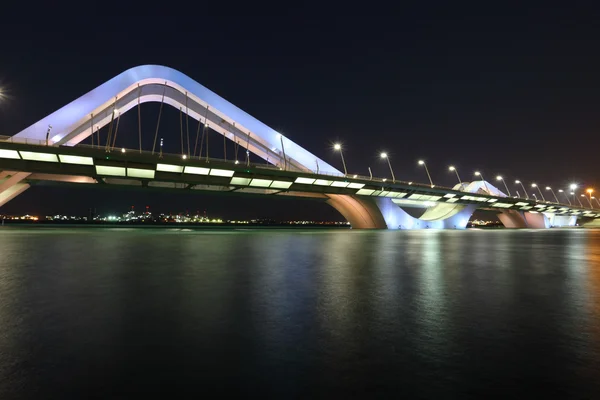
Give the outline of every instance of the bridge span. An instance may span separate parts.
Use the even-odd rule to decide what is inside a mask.
[[[13,136],[0,138],[0,207],[37,183],[45,181],[105,185],[126,185],[149,189],[153,188],[261,195],[306,197],[326,202],[335,208],[357,229],[417,229],[421,228],[464,229],[472,213],[478,209],[494,210],[507,228],[548,228],[554,226],[574,226],[578,221],[600,221],[600,210],[556,203],[509,197],[488,182],[478,181],[459,184],[452,188],[344,174],[303,148],[178,71],[163,66],[147,65],[128,70]],[[196,152],[200,134],[199,124],[194,147],[187,131],[185,141],[182,124],[181,137],[181,154],[164,154],[158,151],[156,145],[160,112],[152,152],[141,149],[141,127],[139,133],[140,149],[115,149],[115,143],[120,115],[143,103],[151,101],[171,105],[202,124],[202,142],[207,129],[214,130],[246,150],[246,160],[221,160],[209,158],[207,145],[205,154]],[[105,145],[97,142],[96,146],[84,146],[79,143],[106,125],[110,125]],[[405,211],[406,207],[418,207],[425,210],[417,219]],[[249,152],[265,160],[267,164],[250,163]]]

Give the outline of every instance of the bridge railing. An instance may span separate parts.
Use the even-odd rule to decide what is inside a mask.
[[[338,174],[321,171],[317,174],[316,171],[305,171],[293,169],[292,171],[302,173],[313,174],[323,176],[328,176],[338,178],[344,178],[359,179],[364,181],[368,180],[379,183],[388,182],[392,182],[390,179],[373,177],[354,174]],[[46,146],[46,140],[34,139],[0,135],[0,142],[6,142],[26,144],[31,145]],[[269,170],[284,170],[278,165],[262,163],[247,163],[243,160],[239,160],[238,165],[248,165],[254,168]],[[158,160],[161,154],[157,151],[153,152],[147,150],[131,149],[125,149],[125,153],[141,154],[155,156]],[[195,156],[190,158],[192,160],[223,162],[227,162],[235,164],[235,160],[222,159],[216,158],[210,158]],[[396,180],[395,183],[416,187],[429,188],[432,186],[426,184]],[[79,147],[100,150],[107,148],[101,145],[77,144],[76,147]],[[181,154],[162,153],[163,156],[172,157],[181,157]],[[537,201],[536,203],[541,203],[565,205],[566,204],[547,201]],[[435,188],[446,190],[454,190],[453,188],[435,185]],[[122,148],[111,148],[111,152],[121,152]]]
[[[294,172],[313,174],[338,178],[347,178],[364,180],[368,180],[381,183],[386,182],[392,182],[390,179],[384,178],[373,177],[355,174],[349,174],[345,175],[341,173],[333,173],[325,171],[306,171],[293,169]],[[33,145],[45,146],[47,145],[45,140],[25,138],[10,136],[4,136],[0,135],[0,141]],[[282,166],[263,163],[257,163],[253,162],[247,163],[243,160],[238,160],[238,164],[243,165],[248,165],[254,168],[272,170],[283,170]],[[147,150],[131,149],[124,149],[126,153],[131,153],[155,156],[160,158],[160,152],[156,151],[152,152]],[[235,163],[235,160],[232,160],[194,156],[189,159],[196,160],[222,162],[228,162]],[[85,144],[79,144],[75,145],[78,147],[99,150],[106,149],[106,146]],[[404,181],[396,180],[395,183],[420,187],[430,187],[430,185]],[[178,154],[166,153],[162,153],[163,156],[172,157],[182,157]],[[110,152],[121,152],[122,148],[111,148]],[[435,185],[436,188],[448,190],[453,190],[451,188]]]
[[[25,138],[10,136],[4,136],[0,135],[0,141],[13,143],[17,143],[33,145],[40,145],[45,146],[47,141],[38,139]],[[48,142],[52,143],[51,141]]]

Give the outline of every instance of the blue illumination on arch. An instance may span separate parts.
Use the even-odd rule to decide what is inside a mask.
[[[16,137],[41,140],[45,140],[48,125],[52,125],[51,138],[53,142],[59,141],[78,127],[89,122],[94,111],[111,104],[116,97],[121,97],[123,93],[133,91],[138,85],[157,84],[162,84],[166,82],[169,86],[179,87],[208,104],[212,110],[216,110],[250,131],[252,135],[258,137],[267,143],[270,149],[282,150],[279,133],[226,100],[186,75],[174,69],[158,65],[142,65],[127,70],[27,128],[17,134]],[[315,170],[318,162],[320,172],[338,175],[343,174],[335,168],[287,138],[284,139],[285,154],[309,170]]]

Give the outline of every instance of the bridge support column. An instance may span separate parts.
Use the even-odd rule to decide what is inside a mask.
[[[500,221],[501,221],[505,228],[527,228],[528,226],[527,222],[522,212],[514,210],[504,210],[497,215]]]
[[[436,220],[424,220],[416,218],[410,215],[396,204],[389,198],[364,198],[357,196],[328,194],[329,200],[326,202],[340,212],[351,225],[355,229],[465,229],[469,219],[475,209],[475,206],[458,206],[452,210],[448,210]]]
[[[550,228],[550,224],[548,218],[542,213],[538,213],[524,212],[524,216],[527,222],[528,227],[532,229],[543,229]]]
[[[9,201],[16,197],[22,193],[30,187],[30,185],[26,183],[22,183],[21,181],[31,174],[24,172],[12,172],[4,171],[0,173],[0,208]]]
[[[328,194],[329,199],[327,203],[336,209],[351,225],[355,229],[385,229],[388,227],[383,216],[375,203],[370,198],[361,199],[354,196],[346,195]]]
[[[550,214],[545,214],[549,221],[549,225],[552,227],[576,226],[577,222],[577,216],[564,215]]]

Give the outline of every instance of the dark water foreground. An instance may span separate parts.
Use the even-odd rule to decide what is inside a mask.
[[[221,395],[291,397],[487,398],[500,395],[570,398],[598,398],[600,383],[600,231],[584,230],[513,231],[285,231],[275,230],[187,231],[151,229],[0,228],[0,399],[33,398],[46,399],[129,398],[142,393],[171,398],[211,398]]]

